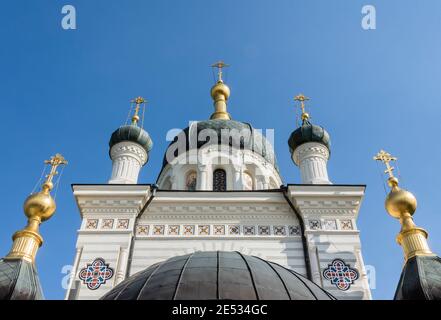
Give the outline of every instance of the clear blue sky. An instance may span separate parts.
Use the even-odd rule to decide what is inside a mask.
[[[30,1],[2,1],[0,13],[0,113],[3,129],[1,167],[2,221],[0,228],[0,255],[5,255],[10,247],[12,233],[25,225],[22,203],[40,176],[43,159],[59,151],[69,160],[57,197],[58,212],[40,228],[45,242],[38,255],[37,264],[46,297],[52,299],[63,299],[65,291],[61,288],[62,266],[73,263],[77,230],[81,220],[70,187],[70,183],[106,183],[111,173],[111,162],[108,156],[108,141],[112,132],[126,120],[129,99],[142,94],[150,101],[144,124],[155,142],[149,163],[143,169],[140,182],[151,183],[156,180],[167,143],[164,136],[170,128],[183,128],[192,120],[207,119],[213,110],[209,90],[213,80],[209,65],[220,58],[229,63],[228,82],[232,90],[229,109],[235,119],[250,122],[255,128],[275,128],[275,147],[284,183],[299,183],[298,169],[291,161],[286,142],[295,125],[292,97],[300,91],[312,97],[309,109],[314,122],[326,127],[332,138],[332,154],[328,168],[332,182],[339,184],[367,184],[366,196],[362,204],[358,225],[360,230],[365,263],[376,267],[377,287],[372,293],[376,299],[392,299],[403,263],[401,249],[394,241],[400,224],[385,213],[383,182],[372,156],[382,147],[399,157],[403,185],[417,195],[419,207],[415,216],[417,224],[428,229],[432,249],[441,254],[441,222],[437,192],[440,178],[439,122],[441,118],[441,1],[384,1],[327,0],[319,1],[270,0],[104,1]],[[377,30],[367,32],[360,27],[361,9],[364,4],[374,4],[377,10]],[[77,11],[77,30],[63,30],[61,9],[64,4],[73,4]]]

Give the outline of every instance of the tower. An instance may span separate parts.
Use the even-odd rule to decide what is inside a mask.
[[[310,99],[302,94],[298,94],[294,99],[300,102],[302,125],[292,133],[289,139],[289,146],[293,161],[299,167],[301,175],[301,180],[303,184],[331,184],[328,177],[327,164],[330,154],[330,137],[326,130],[322,127],[312,124],[309,119],[309,115],[305,110],[305,102]]]
[[[0,300],[38,300],[43,299],[43,293],[41,288],[35,263],[36,254],[39,248],[43,243],[43,239],[39,232],[39,225],[53,216],[56,208],[56,204],[50,193],[54,186],[53,179],[57,172],[57,167],[68,163],[61,154],[57,154],[49,160],[44,162],[52,167],[49,173],[39,192],[31,194],[24,202],[24,212],[28,219],[27,226],[13,235],[13,245],[8,255],[0,260]]]
[[[109,142],[109,154],[112,161],[112,174],[109,183],[112,184],[135,184],[137,183],[140,170],[148,161],[148,156],[153,144],[149,135],[139,124],[140,117],[139,116],[140,109],[142,108],[144,112],[146,102],[143,97],[139,97],[131,101],[135,104],[134,113],[131,123],[127,125],[127,124],[119,128],[113,133]]]

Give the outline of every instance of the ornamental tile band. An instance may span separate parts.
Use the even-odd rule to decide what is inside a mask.
[[[129,223],[129,219],[118,219],[117,222],[117,229],[128,229]]]
[[[214,235],[225,235],[225,226],[223,225],[214,225]]]
[[[309,220],[309,226],[311,230],[320,230],[321,228],[321,224],[319,220]]]
[[[184,234],[185,235],[194,235],[195,231],[195,229],[194,225],[184,225],[184,230],[183,228]]]
[[[337,227],[336,220],[325,220],[324,223],[324,229],[327,230],[337,230]]]
[[[287,235],[286,234],[286,230],[285,226],[275,226],[273,227],[274,233],[274,235],[283,236]]]
[[[259,235],[270,235],[270,227],[268,226],[260,226],[259,225],[258,230]]]
[[[232,235],[239,235],[240,233],[240,226],[238,225],[229,225],[229,234]]]
[[[86,223],[86,227],[84,228],[89,229],[97,229],[98,225],[98,219],[87,219]]]
[[[149,233],[149,225],[138,225],[136,228],[136,234],[139,235],[148,235]]]
[[[179,235],[180,227],[179,225],[169,225],[168,228],[168,235]]]
[[[288,227],[289,231],[289,235],[292,236],[300,235],[300,230],[299,226],[292,226],[292,225]]]
[[[353,228],[352,221],[350,220],[341,220],[340,223],[341,229],[344,230],[353,230]]]
[[[209,235],[210,233],[210,226],[208,225],[199,225],[198,228],[198,234],[201,235]]]
[[[359,278],[359,273],[356,269],[352,268],[341,259],[334,259],[331,264],[328,265],[328,268],[324,269],[323,274],[324,278],[328,280],[340,290],[344,291],[348,290],[353,283]]]
[[[115,219],[103,219],[101,224],[101,228],[104,229],[111,229],[113,228],[114,220]]]
[[[163,235],[164,233],[164,225],[154,225],[153,228],[153,234],[156,235]]]
[[[79,279],[83,281],[83,284],[86,284],[88,289],[93,290],[97,289],[113,276],[114,270],[108,266],[110,264],[106,264],[104,259],[100,258],[96,258],[92,263],[86,265],[86,267],[80,270],[79,275]]]
[[[255,235],[255,226],[244,226],[243,229],[244,235]]]

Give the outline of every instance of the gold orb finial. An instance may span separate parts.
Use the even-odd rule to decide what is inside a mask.
[[[50,171],[41,187],[41,191],[33,194],[26,198],[23,208],[28,220],[27,226],[13,235],[13,239],[14,243],[10,252],[5,259],[24,259],[31,262],[34,262],[37,250],[42,244],[43,240],[39,232],[39,225],[53,216],[56,209],[56,204],[50,193],[53,188],[53,177],[59,173],[55,170],[61,165],[65,165],[68,163],[61,154],[57,154],[44,162],[51,165]]]
[[[215,112],[211,115],[210,119],[219,119],[230,120],[231,118],[227,110],[227,101],[230,95],[230,88],[223,82],[222,75],[222,69],[229,66],[222,61],[217,62],[210,66],[218,69],[218,78],[216,84],[212,87],[210,92],[211,96],[214,101]]]
[[[397,237],[398,243],[402,246],[406,260],[417,255],[433,255],[427,243],[428,233],[423,229],[416,226],[412,218],[417,208],[417,200],[412,193],[399,187],[398,180],[393,174],[394,167],[392,167],[390,163],[398,159],[382,149],[378,154],[374,156],[374,160],[383,162],[387,168],[384,172],[388,174],[388,184],[391,189],[385,200],[385,207],[388,213],[394,218],[399,219],[401,226],[401,230]]]

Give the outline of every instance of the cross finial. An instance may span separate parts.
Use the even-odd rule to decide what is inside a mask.
[[[294,97],[295,102],[296,101],[300,101],[300,105],[302,113],[302,115],[301,116],[303,121],[309,119],[309,115],[305,110],[305,101],[311,100],[310,99],[310,98],[305,96],[305,95],[301,93]]]
[[[383,150],[380,150],[380,151],[373,159],[384,163],[386,167],[386,169],[387,170],[383,171],[389,175],[389,178],[394,178],[393,172],[394,168],[390,164],[391,161],[396,161],[397,159],[398,158],[394,157],[389,153]]]
[[[68,163],[67,161],[61,154],[57,153],[54,157],[53,155],[50,160],[45,160],[45,164],[47,164],[51,165],[51,168],[49,173],[46,177],[46,181],[44,183],[42,187],[43,190],[47,192],[51,190],[53,186],[52,181],[54,176],[58,174],[56,170],[58,166],[62,165],[66,165]]]
[[[132,118],[132,125],[137,125],[137,124],[139,120],[139,115],[140,105],[146,103],[146,100],[142,97],[140,96],[136,98],[131,100],[131,103],[135,103],[135,109],[134,114]]]
[[[216,68],[218,68],[218,82],[223,82],[222,77],[222,73],[223,75],[222,69],[226,67],[229,67],[229,65],[224,63],[222,60],[219,60],[219,61],[211,65],[211,67]]]

